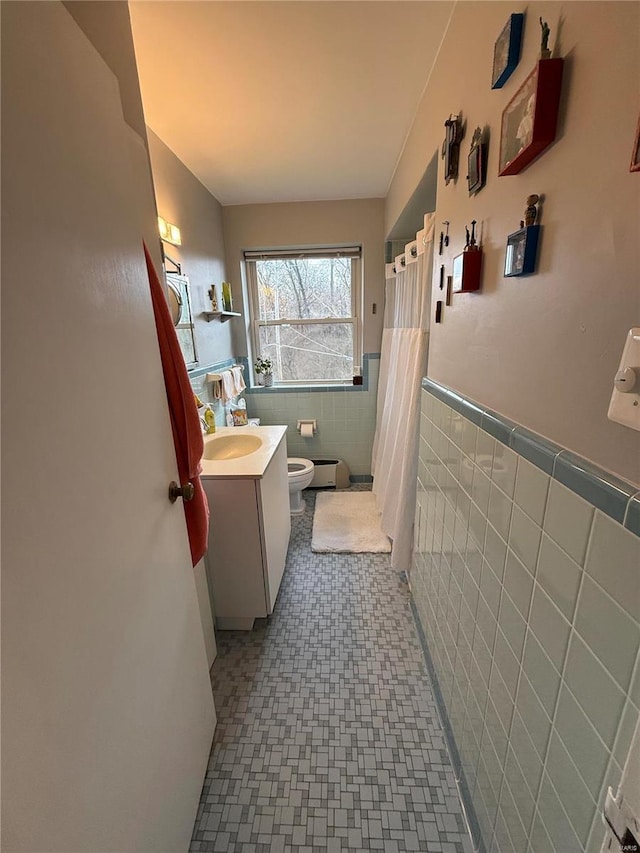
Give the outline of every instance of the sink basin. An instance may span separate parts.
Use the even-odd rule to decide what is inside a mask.
[[[259,436],[246,434],[238,435],[222,435],[219,437],[215,437],[205,443],[203,458],[210,461],[223,460],[230,460],[246,456],[258,450],[262,445],[262,440]]]

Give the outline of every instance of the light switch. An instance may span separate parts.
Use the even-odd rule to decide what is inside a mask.
[[[613,381],[614,386],[608,412],[608,418],[633,429],[640,430],[640,327],[634,327],[629,331],[625,343],[619,367]]]

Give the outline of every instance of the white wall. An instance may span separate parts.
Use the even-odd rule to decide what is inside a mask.
[[[153,131],[148,128],[148,136],[153,180],[159,215],[181,228],[182,246],[176,247],[165,243],[165,251],[172,258],[182,264],[183,273],[189,277],[190,282],[197,351],[199,364],[204,366],[231,358],[231,324],[222,324],[218,321],[208,322],[202,313],[212,309],[206,292],[214,283],[220,295],[222,282],[226,277],[221,205]]]
[[[640,482],[639,435],[606,419],[612,381],[629,327],[640,322],[640,262],[639,257],[640,175],[628,172],[638,113],[640,5],[628,2],[531,3],[526,9],[522,60],[502,90],[490,89],[493,45],[509,14],[526,8],[490,2],[464,2],[457,5],[387,197],[384,226],[388,234],[444,136],[444,120],[460,111],[468,126],[461,148],[460,177],[456,185],[445,186],[440,158],[436,221],[450,220],[451,245],[443,259],[434,257],[436,268],[442,261],[450,274],[452,257],[463,249],[464,226],[477,219],[485,252],[482,293],[455,296],[440,325],[432,324],[428,375],[633,482]],[[540,44],[539,16],[549,22],[554,55],[566,57],[557,141],[519,176],[497,177],[501,113],[536,62]],[[543,226],[537,275],[519,279],[502,278],[506,236],[518,228],[528,194],[544,194],[541,222]],[[468,198],[465,165],[474,128],[491,126],[487,185],[475,198]]]

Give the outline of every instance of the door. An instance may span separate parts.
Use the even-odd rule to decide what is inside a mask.
[[[3,416],[2,751],[3,849],[10,851],[180,851],[188,847],[211,742],[215,718],[182,505],[169,503],[166,489],[177,473],[140,234],[135,220],[140,182],[132,173],[117,81],[61,3],[3,3],[2,16],[2,325]]]

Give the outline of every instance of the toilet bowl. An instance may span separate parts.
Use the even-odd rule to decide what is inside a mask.
[[[288,458],[288,478],[290,502],[290,513],[295,515],[304,513],[305,507],[305,503],[302,497],[301,493],[304,488],[308,487],[312,480],[314,475],[314,465],[311,460],[303,458]]]

